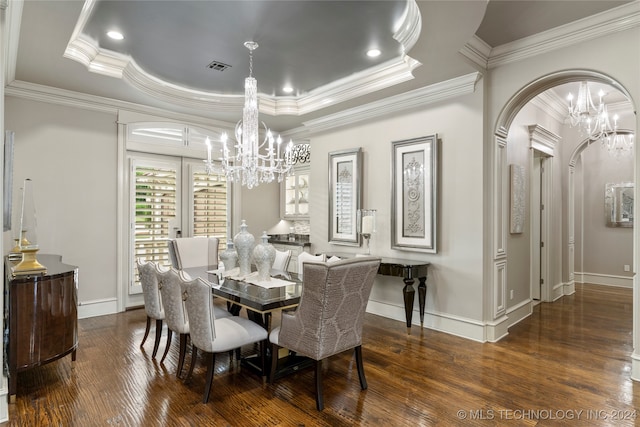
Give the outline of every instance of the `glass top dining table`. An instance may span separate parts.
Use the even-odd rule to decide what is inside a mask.
[[[302,291],[302,282],[295,273],[272,270],[272,276],[285,280],[292,283],[284,286],[270,288],[266,288],[240,280],[225,278],[219,281],[216,273],[217,265],[187,268],[183,269],[192,279],[199,277],[211,285],[213,294],[232,304],[245,308],[256,313],[264,314],[279,310],[295,307],[299,304]]]

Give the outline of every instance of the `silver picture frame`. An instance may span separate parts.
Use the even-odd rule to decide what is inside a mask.
[[[357,213],[361,206],[362,192],[361,188],[362,176],[362,148],[357,148],[337,151],[329,153],[329,234],[328,239],[331,244],[351,246],[361,246],[361,240],[357,228]]]
[[[437,253],[437,211],[438,141],[437,134],[423,137],[392,142],[392,175],[391,220],[391,248],[399,250],[432,253]]]
[[[611,227],[615,227],[632,228],[634,220],[633,210],[634,210],[634,182],[625,182],[623,183],[607,183],[605,186],[605,214],[606,226]]]

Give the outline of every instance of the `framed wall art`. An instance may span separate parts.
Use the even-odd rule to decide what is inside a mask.
[[[361,148],[344,150],[329,153],[329,243],[341,245],[360,246],[360,238],[357,228],[357,212],[361,205],[361,194],[362,168],[361,164],[362,152]]]
[[[391,243],[392,249],[433,253],[437,253],[437,192],[438,158],[437,135],[433,135],[407,140],[392,142],[392,170]]]
[[[518,234],[523,233],[525,222],[525,211],[526,207],[525,192],[525,170],[523,166],[514,164],[510,164],[510,232],[513,234]]]

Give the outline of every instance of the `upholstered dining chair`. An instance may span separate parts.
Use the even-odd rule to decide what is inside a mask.
[[[168,340],[170,341],[174,332],[179,334],[180,340],[179,357],[176,376],[180,377],[185,358],[189,333],[189,323],[182,295],[183,291],[181,284],[186,280],[180,278],[184,273],[173,268],[165,269],[160,266],[156,266],[156,271],[158,283],[162,298],[168,330]],[[167,346],[161,360],[161,364],[168,354],[169,346]]]
[[[287,271],[288,267],[291,257],[291,250],[280,251],[280,250],[275,249],[276,255],[274,261],[272,265],[272,269],[282,271]]]
[[[300,303],[294,312],[282,312],[281,326],[272,330],[270,334],[272,361],[270,381],[274,380],[277,368],[279,348],[283,347],[314,360],[315,366],[316,407],[320,412],[324,406],[322,383],[322,360],[346,350],[354,349],[361,389],[365,390],[367,386],[362,359],[362,329],[364,314],[371,290],[381,259],[374,257],[362,257],[329,263],[319,262],[305,262],[303,288]]]
[[[304,275],[303,267],[304,262],[325,262],[325,255],[323,254],[316,255],[312,255],[307,252],[303,252],[298,255],[297,259],[298,267],[297,273],[300,279],[303,279],[303,273]]]
[[[215,357],[216,353],[229,352],[249,344],[260,343],[263,367],[266,342],[268,333],[264,328],[248,319],[236,316],[232,317],[218,318],[215,311],[211,296],[211,287],[200,278],[184,283],[184,298],[187,312],[190,320],[189,324],[192,344],[192,358],[186,381],[190,380],[197,358],[197,350],[199,349],[207,354],[208,362],[206,383],[203,398],[203,403],[208,403],[214,373]]]
[[[183,237],[169,240],[169,250],[171,262],[173,267],[179,270],[186,268],[216,265],[218,264],[218,251],[219,239],[216,237]]]
[[[165,314],[162,303],[160,292],[158,285],[156,271],[156,263],[152,261],[145,261],[140,258],[136,258],[136,263],[143,292],[144,306],[146,314],[146,326],[144,336],[140,346],[143,347],[150,331],[151,320],[155,320],[155,340],[152,355],[154,359],[157,353],[162,334],[163,322],[165,318]],[[166,346],[167,349],[170,344],[170,335],[168,335]]]

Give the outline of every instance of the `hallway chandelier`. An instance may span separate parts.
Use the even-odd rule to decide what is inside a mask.
[[[606,148],[609,154],[616,158],[619,158],[632,153],[634,146],[634,133],[629,130],[618,129],[618,114],[613,116],[614,124],[612,128],[605,112],[603,119],[602,131],[598,137],[604,148]]]
[[[610,122],[607,107],[603,101],[604,91],[600,90],[598,93],[599,99],[597,105],[593,101],[587,81],[582,81],[579,86],[578,93],[575,103],[573,101],[573,94],[570,93],[567,98],[569,102],[569,120],[572,127],[579,126],[582,133],[592,141],[600,141],[602,145],[608,152],[612,156],[618,158],[633,152],[634,140],[634,132],[627,130],[618,129],[618,115],[614,115],[613,119],[614,123],[612,127]]]
[[[600,139],[597,137],[591,137],[601,131],[603,125],[602,121],[606,112],[606,108],[603,102],[604,91],[600,90],[598,94],[599,100],[597,106],[593,101],[587,81],[580,82],[577,96],[575,101],[572,93],[569,94],[567,98],[569,102],[569,120],[572,127],[579,126],[581,131],[587,135],[590,139]]]
[[[245,78],[245,99],[242,119],[235,125],[235,155],[231,154],[227,145],[228,137],[226,133],[222,133],[221,140],[223,145],[222,156],[222,168],[228,182],[238,182],[250,189],[257,186],[261,183],[271,183],[277,176],[278,182],[282,181],[283,176],[289,173],[293,164],[289,154],[294,143],[290,140],[286,148],[282,147],[282,139],[279,135],[276,139],[265,123],[259,121],[259,113],[257,91],[257,80],[252,76],[253,70],[253,51],[258,48],[258,44],[252,41],[248,41],[243,44],[249,51],[249,58],[250,62],[249,77]],[[207,173],[212,174],[216,169],[211,158],[211,142],[207,140],[208,157],[205,163]],[[260,123],[264,129],[264,139],[260,142]]]

